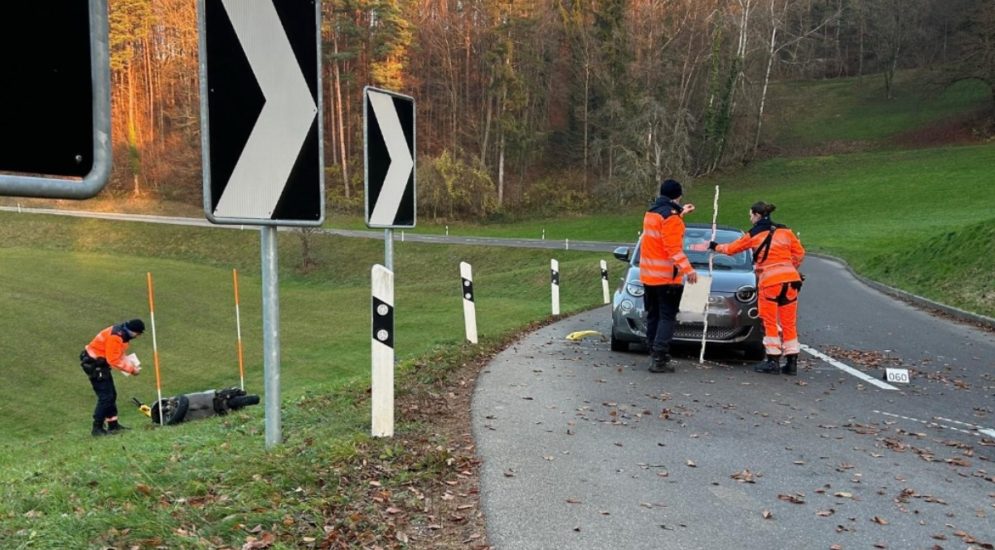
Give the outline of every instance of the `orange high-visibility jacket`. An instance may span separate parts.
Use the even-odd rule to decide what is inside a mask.
[[[675,284],[683,284],[683,276],[694,271],[683,249],[685,226],[680,214],[681,206],[661,196],[644,216],[640,263],[640,279],[644,284],[653,286]]]
[[[717,245],[715,250],[719,253],[731,255],[753,248],[755,269],[760,289],[784,283],[800,281],[801,277],[797,269],[804,260],[805,251],[800,242],[791,230],[786,226],[771,223],[769,219],[762,219],[744,236],[730,243]],[[768,248],[762,246],[772,230],[773,234]]]
[[[87,353],[96,360],[103,357],[110,366],[118,370],[131,374],[135,374],[136,370],[126,358],[125,354],[129,344],[125,339],[127,334],[126,329],[121,325],[114,325],[101,331],[86,347]]]

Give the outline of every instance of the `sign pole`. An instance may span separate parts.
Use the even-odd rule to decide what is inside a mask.
[[[279,319],[278,264],[276,231],[276,226],[263,226],[260,231],[261,238],[262,304],[263,330],[265,421],[265,446],[269,450],[281,442]]]
[[[384,267],[393,272],[393,229],[387,227],[384,231],[385,255],[385,262]]]

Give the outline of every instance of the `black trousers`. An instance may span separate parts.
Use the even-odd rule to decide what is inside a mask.
[[[93,415],[94,424],[103,424],[104,421],[109,418],[117,417],[118,411],[116,404],[117,392],[110,371],[111,369],[104,363],[105,366],[99,370],[103,372],[98,376],[91,376],[90,381],[97,398],[97,402]]]
[[[651,352],[665,354],[669,352],[684,285],[645,285],[644,303],[647,316],[646,330],[647,344]]]

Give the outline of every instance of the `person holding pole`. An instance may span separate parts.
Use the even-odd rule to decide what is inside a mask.
[[[797,333],[797,301],[803,278],[798,269],[804,259],[805,251],[795,234],[785,225],[774,223],[770,216],[776,207],[772,204],[758,202],[750,207],[749,216],[753,226],[747,234],[731,243],[721,244],[711,241],[708,247],[718,253],[732,255],[752,248],[759,295],[758,306],[764,329],[764,344],[766,351],[766,360],[753,367],[759,373],[797,375],[797,360],[800,349]],[[784,367],[779,367],[782,354],[785,358]]]
[[[683,250],[685,227],[682,216],[695,210],[692,204],[681,205],[683,190],[680,183],[672,179],[668,179],[660,184],[659,195],[644,215],[640,262],[640,279],[645,288],[644,301],[647,318],[646,331],[647,346],[651,353],[650,373],[675,372],[675,368],[671,365],[670,348],[684,286],[685,279],[691,284],[697,283],[697,275]]]
[[[81,367],[88,376],[97,399],[93,417],[92,436],[102,436],[116,433],[127,428],[119,423],[116,402],[117,395],[110,369],[117,369],[129,375],[138,375],[141,370],[139,366],[133,364],[126,354],[130,341],[141,335],[146,328],[142,319],[133,319],[101,330],[80,353]]]

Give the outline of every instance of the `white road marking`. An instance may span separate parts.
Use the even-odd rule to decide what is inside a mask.
[[[882,415],[901,419],[923,424],[929,427],[937,427],[959,432],[980,437],[984,435],[995,437],[995,430],[978,426],[968,423],[940,417],[934,417],[935,419],[972,428],[971,430],[967,430],[935,422],[877,410],[872,411]]]
[[[809,346],[802,344],[800,349],[847,373],[882,389],[891,390],[897,390],[898,388],[879,380],[864,373],[814,349]]]

